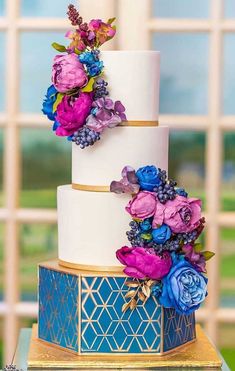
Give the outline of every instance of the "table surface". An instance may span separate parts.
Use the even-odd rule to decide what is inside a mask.
[[[32,329],[27,328],[20,330],[20,334],[14,362],[16,365],[19,371],[26,371],[28,370],[27,365],[27,359],[29,348],[32,330]],[[230,369],[221,355],[220,356],[223,363],[221,370],[224,371],[230,371]],[[190,371],[197,370],[197,371],[202,370],[198,368],[192,369],[194,368],[190,368]],[[171,368],[171,370],[179,370],[179,368]],[[159,370],[159,368],[155,368],[155,369],[151,368],[151,370]],[[43,371],[41,370],[47,371],[44,369],[37,369]],[[214,369],[210,368],[210,371]],[[206,370],[209,371],[209,369]]]

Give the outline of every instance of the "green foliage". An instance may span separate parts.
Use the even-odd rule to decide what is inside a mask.
[[[93,91],[93,87],[95,82],[95,78],[93,77],[91,77],[88,82],[88,83],[85,87],[81,89],[82,91],[83,92],[87,92],[85,93],[91,92]]]
[[[55,112],[58,106],[61,102],[64,96],[64,94],[60,93],[58,93],[56,99],[56,100],[53,105],[53,113]]]
[[[52,42],[52,47],[56,50],[60,52],[67,52],[67,51],[66,47],[62,45],[55,42],[53,44]]]
[[[116,19],[116,17],[108,19],[107,23],[110,24],[112,24]]]
[[[203,254],[206,261],[210,260],[210,259],[216,254],[210,251],[203,251],[202,254]]]

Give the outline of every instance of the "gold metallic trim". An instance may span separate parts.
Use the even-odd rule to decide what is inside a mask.
[[[183,351],[179,351],[180,347],[174,349],[169,355],[165,354],[159,357],[159,354],[122,354],[118,353],[106,354],[85,354],[79,355],[70,350],[68,350],[44,341],[37,338],[37,325],[34,324],[33,327],[28,358],[28,365],[29,369],[66,369],[70,368],[75,369],[110,369],[122,369],[139,368],[143,369],[171,367],[176,368],[192,368],[221,369],[222,362],[215,348],[203,332],[199,325],[197,325],[198,335],[198,341],[193,341],[191,344],[187,343],[182,346]],[[17,355],[14,360],[17,365]]]
[[[77,309],[78,313],[78,340],[77,338],[78,344],[78,354],[81,355],[81,325],[82,319],[81,321],[82,304],[81,297],[82,299],[82,289],[81,280],[81,276],[79,276],[77,277],[78,283],[78,305]]]
[[[59,266],[60,265],[68,268],[77,269],[75,270],[89,271],[102,272],[106,271],[109,272],[118,273],[123,272],[123,269],[125,269],[121,266],[107,266],[91,265],[79,264],[67,262],[60,259],[58,259]]]
[[[164,352],[164,309],[162,305],[161,307],[161,334],[160,349],[160,353],[163,354]]]
[[[82,184],[72,183],[72,189],[84,191],[97,192],[110,192],[110,186],[106,186],[90,185],[86,185]]]
[[[124,121],[120,124],[118,125],[120,126],[129,127],[127,126],[132,127],[155,127],[159,126],[159,122],[157,121],[138,121],[134,120],[136,121]]]

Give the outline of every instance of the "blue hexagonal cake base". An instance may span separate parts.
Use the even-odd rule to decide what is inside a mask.
[[[111,354],[115,353],[138,354],[148,353],[161,354],[174,349],[195,339],[195,319],[194,314],[187,316],[177,314],[174,309],[163,308],[154,297],[150,297],[145,304],[139,301],[135,310],[128,310],[123,314],[122,307],[126,301],[125,296],[129,288],[124,284],[129,278],[120,273],[87,272],[69,269],[59,266],[56,261],[39,265],[39,326],[38,335],[40,339],[75,352],[79,354]]]

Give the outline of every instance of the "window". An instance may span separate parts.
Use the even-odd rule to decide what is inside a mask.
[[[230,300],[234,292],[234,277],[231,272],[230,258],[234,260],[234,249],[230,247],[234,237],[232,230],[235,225],[235,201],[231,191],[234,179],[235,120],[234,103],[234,65],[235,15],[233,1],[177,0],[98,0],[79,0],[79,6],[84,17],[107,17],[117,15],[119,23],[116,45],[124,49],[143,49],[154,48],[162,50],[161,99],[161,110],[160,123],[171,127],[171,143],[176,146],[184,142],[184,156],[178,157],[175,169],[170,163],[170,172],[181,182],[189,181],[187,175],[189,171],[195,181],[187,184],[194,196],[202,196],[205,201],[205,213],[208,223],[205,235],[206,246],[217,254],[209,264],[210,292],[206,305],[198,313],[198,319],[205,324],[211,338],[216,342],[226,322],[235,323],[235,312]],[[34,267],[23,264],[19,256],[23,252],[27,258],[32,252],[32,248],[37,250],[37,256],[54,256],[56,248],[56,233],[55,186],[70,182],[70,149],[63,144],[60,151],[49,130],[50,125],[40,113],[41,101],[49,80],[52,53],[49,43],[55,41],[60,42],[69,23],[63,18],[68,0],[58,1],[56,9],[43,0],[0,0],[0,48],[5,58],[0,59],[0,253],[4,258],[6,270],[1,262],[0,271],[1,278],[5,277],[5,287],[0,286],[0,331],[5,335],[4,348],[5,362],[11,360],[17,338],[18,324],[22,318],[36,318],[37,312],[33,286],[28,287],[24,280],[24,273],[30,271],[32,275]],[[31,154],[47,147],[47,157],[55,164],[58,155],[66,171],[54,170],[52,177],[44,159],[41,163],[32,161]],[[34,165],[46,176],[43,182],[34,173]],[[43,247],[35,245],[35,236],[39,236]],[[3,168],[2,154],[6,160]],[[171,156],[175,153],[172,145]],[[181,160],[187,157],[187,163]]]

